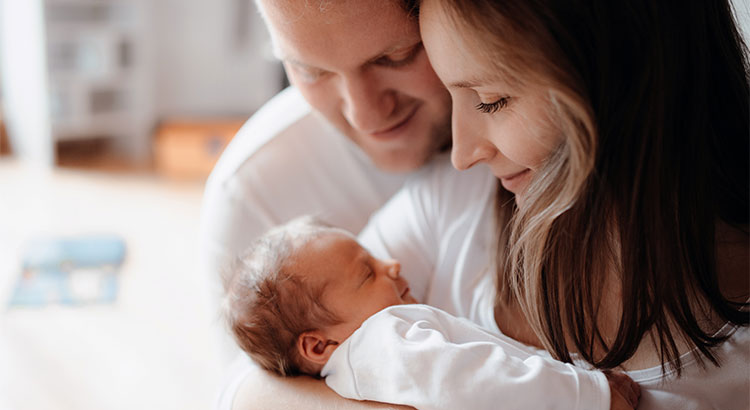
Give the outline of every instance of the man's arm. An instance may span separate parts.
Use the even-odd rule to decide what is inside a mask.
[[[285,409],[330,410],[370,410],[377,409],[412,410],[414,408],[375,402],[359,401],[342,398],[325,385],[324,381],[306,377],[282,378],[271,374],[256,366],[255,366],[240,385],[233,402],[232,410],[276,410]]]
[[[309,117],[310,108],[296,89],[288,88],[280,93],[267,103],[249,119],[223,152],[206,183],[201,214],[201,244],[205,268],[216,280],[224,268],[256,238],[275,225],[297,216],[294,209],[286,209],[284,204],[274,203],[274,192],[268,190],[279,185],[289,185],[287,179],[292,180],[295,169],[280,161],[298,140],[304,140],[307,135],[296,132],[297,124]],[[317,136],[316,128],[312,127],[311,133]]]

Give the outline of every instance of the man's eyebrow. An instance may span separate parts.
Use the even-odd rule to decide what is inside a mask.
[[[412,55],[418,51],[422,43],[420,40],[408,46],[393,46],[388,48],[382,52],[364,62],[362,65],[368,65],[377,64],[378,60],[380,60],[395,52],[406,50],[410,50]],[[306,63],[293,57],[280,55],[279,59],[289,64],[291,64],[306,70],[324,72],[328,71],[328,70]]]

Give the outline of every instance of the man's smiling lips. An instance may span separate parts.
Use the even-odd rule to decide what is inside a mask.
[[[388,128],[367,134],[378,140],[389,140],[398,137],[405,128],[409,124],[410,120],[414,117],[419,107],[414,107],[405,118],[396,124]]]

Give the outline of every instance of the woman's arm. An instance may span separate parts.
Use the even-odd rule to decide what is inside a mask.
[[[324,381],[306,377],[284,378],[273,375],[254,365],[251,371],[240,385],[233,402],[232,410],[275,410],[279,409],[338,410],[371,410],[375,409],[414,410],[410,407],[374,402],[358,401],[342,398],[325,385]]]

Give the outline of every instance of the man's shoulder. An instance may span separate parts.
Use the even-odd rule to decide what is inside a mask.
[[[256,113],[249,118],[224,151],[216,165],[209,179],[209,184],[229,179],[243,167],[268,151],[294,145],[294,141],[303,140],[309,135],[336,134],[335,130],[315,115],[309,105],[295,87],[289,87],[278,94],[261,107]]]
[[[237,224],[237,214],[242,213],[246,218],[243,225],[248,226],[249,220],[264,221],[260,225],[266,228],[303,214],[313,214],[331,223],[355,231],[361,229],[370,214],[384,203],[404,182],[406,175],[389,173],[378,169],[369,157],[355,144],[307,106],[306,110],[299,110],[295,103],[305,104],[299,92],[290,88],[278,96],[250,119],[223,154],[207,182],[204,197],[204,213],[214,220],[213,215],[219,213],[225,217],[232,216],[230,223]],[[287,117],[279,118],[288,106]]]

